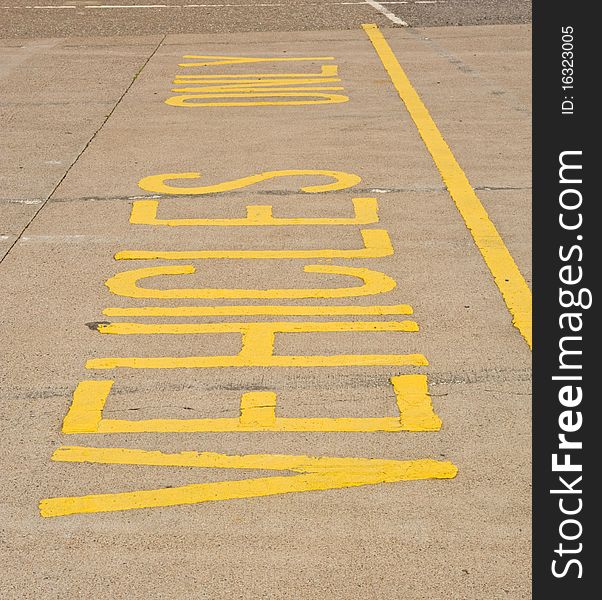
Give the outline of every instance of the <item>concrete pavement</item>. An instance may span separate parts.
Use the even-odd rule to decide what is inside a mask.
[[[5,119],[2,200],[4,258],[0,267],[2,287],[2,394],[7,434],[2,437],[4,598],[387,598],[436,599],[529,598],[530,353],[472,236],[365,30],[351,30],[156,35],[4,42],[1,84]],[[525,278],[529,282],[530,96],[528,25],[381,30],[473,187]],[[240,92],[227,88],[218,96],[182,98],[208,92],[170,90],[200,86],[189,75],[209,75],[225,86],[235,73],[255,79],[267,80],[292,72],[287,92]],[[193,333],[191,325],[276,322],[297,323],[299,331],[247,338],[249,352],[240,359],[241,332]],[[373,287],[371,295],[333,298],[334,290],[363,284],[339,269],[368,269],[395,280],[395,289]],[[138,280],[151,298],[107,282],[133,269],[196,267],[197,272]],[[389,460],[391,464],[347,466],[340,477],[332,462],[317,484],[312,458],[295,467],[291,456]],[[349,223],[271,224],[264,209],[258,223],[242,224],[249,206],[269,206],[275,219],[349,219]],[[316,102],[324,104],[189,107],[186,102]],[[356,198],[375,199],[379,217],[353,220]],[[102,407],[80,384],[114,381]],[[272,343],[274,357],[296,357],[295,365],[271,365],[264,352]],[[183,58],[191,56],[282,59],[223,65],[224,58]],[[122,253],[158,252],[159,258],[114,259]],[[315,331],[332,322],[349,323],[347,331]],[[119,322],[141,325],[135,334],[120,335]],[[334,183],[341,188],[307,193],[303,188]],[[273,175],[228,186],[222,184],[262,173]],[[271,477],[260,485],[220,483]],[[362,233],[384,230],[373,247]],[[145,368],[152,357],[165,359],[159,368]],[[183,357],[206,357],[183,369]],[[180,193],[170,187],[214,187]],[[432,402],[416,387],[426,381]],[[176,176],[193,171],[202,175],[194,180]],[[398,462],[411,460],[411,478]],[[345,367],[328,364],[345,355]],[[219,64],[179,67],[195,61]],[[303,272],[308,264],[324,272]]]

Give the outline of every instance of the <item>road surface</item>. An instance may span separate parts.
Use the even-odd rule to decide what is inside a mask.
[[[530,598],[530,16],[527,2],[257,2],[204,3],[71,2],[36,5],[8,0],[0,8],[0,287],[3,498],[1,514],[2,598],[312,599],[513,600]]]

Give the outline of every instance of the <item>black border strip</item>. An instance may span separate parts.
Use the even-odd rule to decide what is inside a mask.
[[[533,599],[544,600],[563,598],[583,599],[597,596],[600,592],[586,593],[586,586],[597,588],[596,548],[592,522],[599,510],[599,498],[594,498],[597,472],[592,469],[595,447],[591,442],[600,401],[594,389],[596,378],[594,361],[598,361],[596,310],[597,290],[602,254],[597,246],[597,224],[594,214],[602,193],[593,186],[598,175],[595,162],[600,152],[593,147],[602,129],[593,111],[594,89],[601,79],[594,63],[601,53],[597,42],[602,36],[595,28],[594,12],[585,1],[566,3],[538,0],[533,3],[533,135],[534,299],[533,502]],[[582,443],[583,447],[558,448],[562,433],[568,442]],[[561,306],[571,303],[571,292],[579,303],[579,292],[582,306]],[[581,169],[569,167],[560,173],[561,161]],[[563,356],[561,347],[574,353]],[[559,377],[582,377],[582,379],[553,379]],[[591,291],[593,303],[588,309],[589,295]],[[560,466],[553,468],[554,454]],[[567,227],[561,227],[560,217]],[[569,460],[572,466],[563,466]]]

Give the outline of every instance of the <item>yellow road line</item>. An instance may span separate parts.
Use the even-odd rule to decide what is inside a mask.
[[[513,324],[532,348],[532,317],[531,292],[525,280],[482,204],[424,104],[408,78],[386,40],[376,25],[372,24],[362,25],[399,95],[405,105],[438,169],[445,184],[494,279],[513,318]]]
[[[305,306],[283,305],[246,305],[214,306],[136,307],[110,307],[105,309],[101,312],[107,316],[141,316],[154,317],[207,316],[211,317],[220,316],[317,316],[360,315],[413,315],[413,310],[411,306],[403,304],[397,305],[381,305],[359,306],[347,305]]]
[[[84,496],[44,498],[38,506],[42,517],[56,517],[68,515],[196,504],[214,501],[268,496],[281,494],[336,489],[426,479],[453,479],[459,470],[451,462],[426,459],[396,460],[285,455],[243,455],[237,456],[205,452],[188,451],[177,454],[164,454],[160,452],[121,448],[62,447],[55,451],[51,460],[61,462],[120,465],[137,465],[199,468],[292,471],[291,475],[220,481],[157,489],[145,489],[126,492],[97,494]]]

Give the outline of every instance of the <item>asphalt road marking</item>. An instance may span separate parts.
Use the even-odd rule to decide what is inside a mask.
[[[428,390],[426,375],[398,375],[390,379],[395,395],[399,415],[395,417],[311,417],[293,418],[276,416],[277,394],[273,392],[248,392],[242,394],[239,418],[161,419],[125,420],[104,418],[103,411],[114,381],[90,380],[80,382],[74,392],[71,405],[63,422],[62,433],[69,434],[157,433],[236,432],[391,432],[414,432],[439,431],[443,423],[434,411]]]
[[[235,456],[213,453],[184,452],[177,454],[168,454],[157,451],[117,448],[71,447],[58,447],[51,459],[59,462],[204,468],[215,469],[242,469],[284,471],[292,471],[298,475],[265,477],[261,478],[187,485],[177,487],[72,497],[47,498],[40,502],[40,514],[46,518],[75,514],[104,512],[195,504],[213,501],[269,496],[279,494],[344,488],[423,479],[448,479],[456,477],[457,469],[451,462],[425,459],[403,461],[379,459],[319,457],[265,454]]]
[[[414,88],[383,35],[376,24],[365,24],[363,27],[398,93],[416,126],[454,202],[473,238],[494,279],[513,318],[513,322],[531,349],[532,345],[532,320],[531,291],[501,237],[452,152],[418,94]]]
[[[374,0],[365,0],[365,3],[368,4],[378,11],[394,23],[404,27],[409,27],[409,24],[400,18],[386,8],[383,4],[378,2]]]

